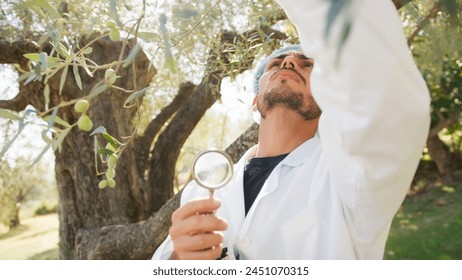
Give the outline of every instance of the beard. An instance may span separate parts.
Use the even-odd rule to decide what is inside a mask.
[[[299,114],[306,121],[315,119],[319,117],[322,111],[321,110],[311,95],[307,97],[309,101],[304,105],[304,94],[301,92],[295,92],[284,86],[281,87],[273,88],[264,95],[262,104],[257,104],[258,109],[263,119],[266,117],[267,113],[278,106],[282,106]]]

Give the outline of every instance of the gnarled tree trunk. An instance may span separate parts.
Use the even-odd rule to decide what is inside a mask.
[[[55,152],[56,166],[55,170],[59,193],[60,247],[60,258],[65,259],[75,259],[76,236],[81,229],[94,229],[103,226],[138,222],[146,218],[142,189],[143,183],[137,171],[136,161],[131,144],[125,149],[117,163],[115,179],[117,183],[117,188],[98,189],[98,184],[104,175],[96,177],[96,170],[93,137],[89,137],[89,133],[78,129],[73,129],[62,143],[62,152]],[[136,107],[122,109],[125,100],[129,94],[116,89],[112,88],[102,93],[91,101],[88,113],[96,127],[102,125],[106,128],[107,132],[118,139],[132,134],[135,128],[130,120],[135,116]],[[51,92],[56,104],[63,100],[76,99],[87,95],[96,82],[104,78],[104,71],[97,71],[93,78],[87,76],[84,71],[80,71],[83,87],[81,92],[77,86],[70,70],[61,96],[58,96],[59,86],[59,74],[49,81]],[[134,67],[121,68],[117,73],[120,77],[116,84],[126,89],[135,90],[148,86],[155,71],[153,67],[148,72],[149,60],[141,51],[134,62]],[[99,65],[116,61],[123,47],[120,42],[114,42],[108,39],[99,39],[92,45],[93,51],[89,57]],[[80,115],[74,111],[72,106],[61,109],[58,114],[63,119],[71,123],[76,122]],[[134,45],[132,40],[125,48],[125,58]],[[91,36],[82,38],[81,45],[84,45],[94,38]],[[104,165],[98,159],[99,171],[104,171]]]

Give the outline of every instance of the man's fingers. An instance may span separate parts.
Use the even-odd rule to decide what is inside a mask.
[[[169,232],[172,238],[183,235],[193,235],[197,233],[211,232],[216,231],[222,231],[227,229],[228,225],[226,221],[222,219],[212,215],[195,215],[180,222],[173,224],[170,229]]]
[[[209,250],[214,247],[220,246],[224,239],[223,235],[220,233],[215,233],[212,232],[208,233],[204,233],[191,236],[184,236],[176,240],[177,241],[174,245],[174,249],[176,252],[197,251],[204,251]]]
[[[215,260],[219,257],[220,257],[222,251],[222,247],[220,246],[215,246],[217,247],[210,248],[206,250],[196,251],[190,251],[182,252],[181,255],[178,255],[179,259],[188,260]]]
[[[211,213],[218,209],[221,204],[219,200],[213,199],[202,199],[198,200],[194,200],[189,202],[178,209],[172,214],[172,224],[183,220],[191,216],[195,215],[199,213]]]
[[[207,198],[191,201],[181,207],[172,214],[172,225],[169,231],[171,237],[174,245],[174,256],[180,259],[215,259],[219,257],[221,253],[221,245],[224,239],[221,231],[227,230],[228,226],[226,221],[212,214],[221,206],[220,200]]]

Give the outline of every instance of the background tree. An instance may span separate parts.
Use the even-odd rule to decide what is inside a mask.
[[[5,160],[0,160],[0,171],[2,175],[0,178],[0,223],[8,227],[13,228],[19,226],[21,223],[21,219],[20,212],[22,207],[35,197],[36,197],[40,194],[41,190],[46,188],[46,184],[51,184],[50,180],[44,180],[42,175],[46,174],[42,165],[36,165],[31,169],[26,168],[27,164],[23,158],[16,159],[13,166]]]
[[[53,188],[56,188],[53,177],[53,172],[45,167],[47,163],[43,161],[33,166],[27,167],[31,160],[28,151],[32,150],[35,148],[31,144],[22,146],[20,151],[17,151],[14,156],[0,158],[0,232],[19,226],[24,213],[21,210],[25,207],[27,208],[35,204],[35,200],[44,196],[49,197],[53,197]],[[0,119],[0,143],[5,142],[2,140],[14,135],[14,129],[9,122],[5,123]]]
[[[44,148],[54,149],[60,208],[60,258],[65,259],[149,259],[155,249],[165,237],[169,226],[170,214],[178,205],[178,194],[174,197],[175,168],[185,142],[207,110],[220,98],[222,81],[226,78],[234,79],[251,67],[257,58],[284,42],[296,42],[297,38],[294,30],[278,6],[271,1],[189,1],[159,4],[155,1],[80,1],[76,3],[54,0],[24,1],[4,1],[1,5],[2,11],[0,21],[3,32],[0,39],[0,63],[13,65],[21,76],[18,95],[14,99],[0,101],[1,116],[19,124],[19,131],[28,124],[31,117],[44,119],[43,130]],[[429,1],[399,1],[393,1],[399,10],[402,6],[403,21],[407,21],[413,50],[431,50],[428,40],[433,40],[428,29],[439,24],[460,35],[460,1],[451,0]],[[227,150],[236,160],[245,149],[256,142],[257,125],[253,125]],[[332,1],[330,21],[334,20],[348,0]],[[431,5],[440,7],[437,13],[427,8]],[[446,70],[441,70],[441,78],[445,77]],[[26,109],[26,105],[32,105],[34,109]],[[7,151],[8,143],[1,152]]]
[[[428,152],[437,168],[438,174],[449,176],[462,168],[461,146],[462,90],[462,63],[460,59],[462,54],[462,25],[460,20],[461,6],[461,1],[441,1],[437,2],[427,1],[416,2],[405,7],[405,21],[408,25],[408,42],[412,49],[417,62],[430,89],[432,97],[432,122],[427,144]]]

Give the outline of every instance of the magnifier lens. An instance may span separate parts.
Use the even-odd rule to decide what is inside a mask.
[[[219,152],[213,151],[208,151],[198,156],[195,162],[194,167],[194,176],[198,183],[204,187],[210,189],[217,189],[223,187],[230,179],[232,175],[232,166],[230,160],[223,154]]]

